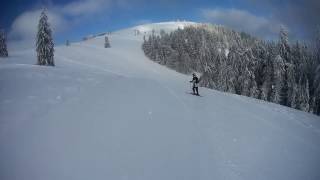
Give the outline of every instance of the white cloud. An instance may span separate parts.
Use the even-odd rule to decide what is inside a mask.
[[[9,48],[13,50],[16,49],[20,49],[33,48],[35,45],[35,38],[36,36],[38,23],[40,16],[42,10],[38,9],[39,10],[28,11],[23,13],[16,18],[12,24],[11,29],[8,35],[9,40],[8,44]],[[54,11],[50,10],[47,11],[48,19],[49,23],[54,33],[62,32],[67,26],[67,22],[61,15]]]
[[[16,40],[21,40],[34,39],[35,37],[38,23],[41,12],[41,10],[35,10],[33,11],[29,11],[25,12],[16,18],[13,23],[11,27],[11,30],[8,37]],[[57,13],[52,11],[48,11],[47,14],[48,14],[48,18],[51,28],[56,32],[62,31],[65,28],[66,22],[63,17],[58,14]]]
[[[220,24],[227,26],[236,30],[241,31],[247,32],[258,36],[270,39],[276,38],[278,34],[280,29],[281,23],[273,19],[268,19],[264,17],[258,16],[246,11],[237,9],[204,9],[206,10],[202,10],[202,14],[206,19],[207,20],[213,23]]]

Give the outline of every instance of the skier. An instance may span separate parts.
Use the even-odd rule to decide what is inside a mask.
[[[198,87],[199,79],[196,75],[195,73],[191,74],[193,75],[193,77],[192,81],[189,82],[194,84],[192,86],[193,93],[194,95],[198,95],[199,97]]]

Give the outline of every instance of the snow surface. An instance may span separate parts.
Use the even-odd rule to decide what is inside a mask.
[[[183,29],[187,26],[196,26],[201,24],[193,22],[185,21],[179,21],[177,22],[164,22],[149,24],[142,25],[134,27],[133,29],[137,30],[141,33],[147,34],[151,34],[153,30],[156,33],[160,33],[161,30],[165,30],[167,32],[173,31],[179,29],[177,28]]]
[[[103,179],[118,180],[208,180],[320,180],[320,118],[314,115],[262,101],[203,88],[199,88],[203,97],[193,96],[187,93],[191,91],[188,81],[191,77],[170,70],[147,59],[141,50],[142,36],[134,36],[134,29],[141,28],[146,30],[157,29],[172,30],[182,24],[170,22],[135,27],[113,33],[109,38],[112,48],[104,49],[104,36],[65,46],[56,47],[55,59],[56,67],[43,67],[32,65],[36,62],[35,51],[30,50],[11,52],[9,58],[0,59],[0,180],[99,180]]]

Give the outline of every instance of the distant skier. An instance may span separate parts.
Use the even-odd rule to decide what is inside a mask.
[[[190,83],[194,83],[192,85],[193,94],[195,95],[198,95],[199,97],[198,87],[199,79],[196,75],[195,73],[192,74],[193,76],[192,82],[191,80]]]

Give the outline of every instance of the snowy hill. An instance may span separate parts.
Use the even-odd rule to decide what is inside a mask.
[[[220,92],[200,87],[201,98],[190,95],[189,77],[168,69],[147,59],[141,49],[143,34],[155,30],[171,30],[195,23],[181,22],[169,22],[138,26],[112,33],[109,37],[111,48],[105,50],[103,36],[65,46],[56,47],[55,59],[56,67],[40,67],[32,64],[36,63],[35,50],[30,50],[11,52],[11,57],[0,60],[0,180],[22,179],[27,180],[96,180],[100,179],[125,180],[137,179],[142,180],[212,179],[277,180],[299,180],[303,179],[314,180],[320,179],[320,117],[281,106],[245,97]],[[136,28],[143,32],[137,36],[133,35]]]

